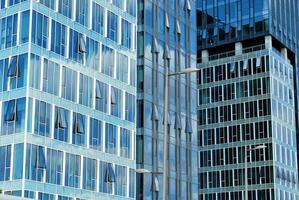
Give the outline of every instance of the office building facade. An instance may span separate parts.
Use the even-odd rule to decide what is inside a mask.
[[[199,199],[206,200],[245,199],[247,193],[249,200],[260,199],[298,199],[298,171],[297,148],[298,133],[297,112],[297,97],[296,84],[297,80],[298,34],[298,5],[296,1],[256,0],[228,1],[198,0],[197,4],[198,36],[198,66],[201,70],[198,77],[198,88],[199,154]]]
[[[136,2],[132,0],[105,0],[0,0],[1,23],[0,78],[1,115],[0,120],[0,188],[4,193],[31,199],[63,200],[94,199],[135,199],[135,135],[136,131],[135,118],[136,80],[136,45],[135,41],[136,19]]]
[[[181,71],[189,67],[196,67],[196,5],[194,0],[167,0],[163,1],[153,0],[140,0],[137,6],[138,13],[137,48],[137,117],[136,156],[137,168],[143,168],[148,170],[153,173],[145,174],[137,174],[137,199],[162,199],[162,175],[158,173],[163,171],[163,143],[164,139],[163,126],[164,123],[168,124],[168,161],[167,185],[166,187],[167,199],[198,199],[197,154],[197,129],[196,104],[196,74],[192,74],[170,77],[169,84],[169,106],[168,119],[166,123],[163,119],[164,99],[165,89],[164,69],[167,67],[171,73]]]

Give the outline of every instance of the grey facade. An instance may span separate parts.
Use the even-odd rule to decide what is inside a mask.
[[[164,88],[164,71],[165,67],[169,68],[170,72],[177,72],[191,66],[196,67],[196,8],[195,1],[191,0],[167,0],[163,1],[153,0],[143,0],[138,2],[137,59],[137,137],[136,135],[137,168],[143,168],[153,171],[162,171],[163,167],[163,123],[169,124],[169,159],[168,188],[167,192],[168,199],[198,199],[197,156],[197,130],[196,101],[196,74],[179,76],[170,78],[169,120],[163,122]],[[137,174],[137,199],[158,199],[162,198],[162,175],[152,174]]]
[[[298,139],[297,98],[296,84],[297,80],[298,35],[297,31],[298,17],[298,3],[294,1],[265,0],[223,1],[198,0],[197,4],[198,46],[198,67],[202,69],[198,77],[199,99],[198,103],[199,139],[199,199],[245,199],[245,158],[248,163],[248,199],[298,199],[298,178],[297,143]],[[265,148],[256,150],[253,148],[264,144]],[[247,158],[244,157],[247,149]]]

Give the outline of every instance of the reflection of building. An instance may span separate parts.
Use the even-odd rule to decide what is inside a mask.
[[[163,72],[165,67],[169,67],[171,72],[180,71],[187,67],[196,66],[196,26],[195,28],[196,12],[195,1],[191,0],[178,0],[152,1],[143,0],[138,1],[139,23],[138,21],[137,51],[137,91],[138,95],[137,106],[137,145],[136,149],[137,155],[137,167],[146,169],[152,171],[162,171],[163,167],[163,116],[164,94],[164,76]],[[196,74],[179,76],[170,78],[169,120],[167,122],[169,126],[169,170],[168,189],[169,199],[197,199],[198,182],[197,171],[197,144],[196,97]],[[162,175],[152,174],[141,174],[137,176],[137,194],[139,199],[158,199],[162,198]]]
[[[135,58],[136,3],[132,0],[120,1],[76,0],[42,0],[36,1],[20,0],[1,0],[0,5],[1,12],[0,71],[0,95],[1,99],[0,108],[1,112],[0,139],[0,188],[5,194],[38,199],[60,200],[87,199],[107,199],[117,197],[131,199],[135,198],[135,142]]]
[[[298,37],[297,33],[298,9],[296,1],[283,2],[279,1],[257,0],[234,1],[229,4],[219,0],[217,5],[213,5],[214,1],[199,0],[197,4],[198,30],[198,67],[202,69],[198,76],[199,100],[198,110],[199,136],[199,199],[206,200],[233,199],[240,200],[245,198],[245,170],[244,159],[248,160],[248,196],[250,200],[261,199],[299,199],[298,186],[297,136],[297,94],[296,90]],[[265,143],[266,148],[248,152],[248,157],[244,158],[246,145],[248,149]]]

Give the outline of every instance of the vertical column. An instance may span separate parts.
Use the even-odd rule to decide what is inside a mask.
[[[117,30],[118,30],[117,33],[117,42],[120,46],[121,45],[122,37],[121,39],[122,27],[122,18],[121,17],[117,15],[118,22],[117,27],[118,25]],[[126,29],[125,31],[127,31]]]
[[[287,50],[286,48],[281,48],[281,53],[285,59],[286,61],[288,59],[288,55]]]
[[[201,54],[202,58],[202,62],[204,63],[209,61],[209,54],[208,50],[202,50]]]
[[[243,47],[241,42],[237,42],[236,44],[235,42],[235,55],[242,55],[242,51]]]
[[[92,18],[93,12],[92,5],[93,7],[92,3],[93,4],[92,0],[90,0],[89,3],[89,19],[88,24],[89,22],[88,27],[91,31],[92,27],[92,20],[95,20]]]
[[[117,130],[116,136],[117,134],[116,148],[116,150],[117,154],[115,155],[120,156],[120,128],[118,125],[116,130]]]
[[[272,49],[272,37],[270,36],[265,36],[265,48],[268,49]]]
[[[84,158],[81,154],[80,159],[80,163],[81,167],[80,170],[81,168],[80,173],[80,178],[81,176],[80,183],[80,187],[78,188],[82,189],[83,187],[83,164]]]
[[[73,0],[73,5],[72,18],[73,21],[76,21],[76,14],[78,14],[80,13],[76,13],[76,8],[77,4],[76,6],[77,0]]]
[[[86,114],[86,147],[89,148],[89,144],[90,134],[89,135],[90,131],[90,116],[87,116]]]

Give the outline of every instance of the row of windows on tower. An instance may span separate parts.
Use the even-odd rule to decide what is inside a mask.
[[[245,192],[243,191],[235,191],[233,192],[223,192],[215,193],[203,194],[199,194],[199,200],[216,200],[214,199],[221,200],[243,200],[245,197]],[[274,198],[274,189],[257,189],[255,190],[248,190],[248,200],[255,200],[259,198],[264,199],[269,199]],[[289,200],[295,200],[295,196],[294,198],[290,198]],[[286,194],[289,194],[287,191]]]
[[[24,155],[23,148],[24,144],[14,144],[0,147],[1,158],[0,159],[0,180],[2,181],[17,180],[22,178],[22,174],[25,173],[25,179],[30,180],[53,184],[85,189],[87,190],[103,192],[112,194],[112,187],[114,187],[114,194],[124,196],[128,196],[133,197],[134,193],[134,180],[135,174],[133,169],[128,169],[127,167],[77,155],[69,153],[65,153],[62,151],[43,147],[32,144],[27,144],[26,149],[26,155]],[[26,164],[24,170],[22,164],[23,160],[23,156],[26,156],[25,162]],[[127,194],[127,185],[129,189]]]
[[[271,138],[272,136],[272,122],[270,121],[261,121],[259,122],[242,124],[240,125],[236,125],[225,127],[220,127],[209,129],[200,130],[199,132],[198,139],[198,145],[201,147],[207,147],[211,145],[215,145],[231,143],[243,141],[253,140],[257,140],[267,138]],[[290,131],[289,129],[286,130]]]
[[[274,174],[275,172],[275,177],[277,181],[284,185],[288,187],[296,188],[297,182],[296,172],[292,171],[282,168],[276,167],[274,172],[273,167],[274,166],[262,166],[258,167],[248,168],[248,185],[263,184],[268,184],[274,182]],[[226,187],[236,187],[244,185],[245,180],[244,177],[244,169],[235,169],[231,170],[225,170],[221,171],[207,172],[199,173],[199,178],[200,184],[199,182],[200,189],[206,189]]]
[[[21,44],[28,42],[30,37],[32,42],[33,43],[56,53],[69,58],[77,62],[82,63],[91,55],[98,56],[99,42],[91,39],[76,31],[54,20],[51,20],[46,16],[35,11],[32,12],[32,26],[31,37],[29,34],[29,26],[30,12],[27,10],[20,13],[21,17],[20,21],[22,26],[18,32],[18,13],[1,19],[1,49],[12,47],[17,45],[18,37],[20,45]],[[132,47],[132,26],[127,20],[121,19],[121,38],[117,38],[118,32],[117,34],[118,28],[117,23],[112,26],[107,28],[107,37],[117,42],[118,40],[121,45],[129,49]],[[111,12],[111,17],[117,18],[118,17]],[[69,49],[69,53],[67,56],[67,47]],[[68,31],[69,28],[69,35],[67,35]],[[69,37],[69,43],[67,42]],[[116,23],[117,19],[115,19]]]
[[[132,159],[132,154],[133,144],[132,140],[133,136],[131,131],[125,128],[119,127],[109,123],[105,123],[100,120],[90,117],[55,106],[41,101],[29,99],[28,106],[28,125],[27,130],[28,132],[47,137],[72,144],[86,147],[100,151],[121,156],[127,158]],[[3,101],[1,131],[1,135],[6,135],[24,132],[25,122],[25,98],[20,99],[16,99],[5,102]],[[105,141],[102,140],[105,136]]]
[[[249,97],[259,95],[265,95],[270,93],[270,78],[268,77],[263,77],[265,78],[261,78],[243,81],[234,83],[230,83],[221,85],[198,90],[198,96],[199,100],[198,105],[208,104],[212,103],[241,98]],[[292,91],[290,94],[292,95]]]
[[[235,146],[233,147],[223,148],[211,150],[200,150],[199,154],[199,158],[200,162],[199,163],[200,167],[206,168],[207,167],[215,167],[223,165],[232,165],[241,164],[245,162],[245,146]],[[259,162],[273,160],[273,156],[272,143],[266,143],[268,144],[264,144],[268,147],[266,149],[256,150],[249,153],[248,154],[247,161],[250,162]]]
[[[110,87],[106,84],[80,73],[63,66],[61,70],[61,66],[53,62],[46,59],[41,60],[39,56],[31,55],[31,61],[30,86],[34,88],[63,98],[95,109],[107,113],[110,107],[110,114],[124,119],[129,121],[134,122],[135,118],[135,96],[122,90],[112,86]],[[8,59],[0,60],[0,71],[3,72],[0,78],[0,84],[1,88],[0,91],[4,91],[24,87],[26,82],[27,60],[27,54],[12,57],[8,63]],[[125,104],[123,106],[123,99],[125,100]],[[110,96],[108,94],[110,90]]]
[[[239,61],[234,62],[207,68],[204,68],[199,71],[198,80],[199,78],[199,84],[211,83],[214,82],[232,79],[235,78],[251,75],[266,72],[270,71],[269,70],[269,56],[261,56],[263,57],[259,57],[251,59]]]
[[[217,123],[222,122],[228,122],[234,120],[238,120],[247,119],[265,116],[271,115],[271,108],[270,99],[263,99],[259,100],[237,104],[227,105],[212,108],[202,109],[198,110],[198,121],[199,125],[205,125]]]

